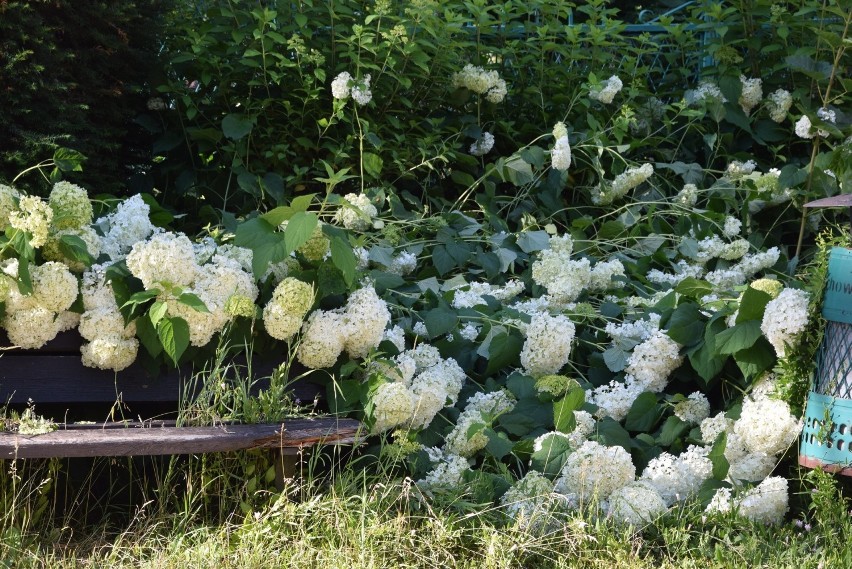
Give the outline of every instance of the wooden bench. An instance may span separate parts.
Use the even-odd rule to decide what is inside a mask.
[[[193,395],[200,388],[196,383],[183,381],[176,371],[152,378],[137,363],[118,374],[84,367],[80,360],[80,337],[73,332],[62,334],[38,351],[5,350],[0,357],[0,401],[20,408],[33,401],[38,414],[52,417],[58,429],[50,433],[34,435],[0,431],[0,459],[162,455],[192,454],[254,449],[271,449],[280,454],[276,464],[279,485],[295,472],[297,454],[303,449],[317,445],[353,445],[361,442],[363,435],[360,423],[355,420],[331,417],[287,419],[275,424],[221,424],[213,426],[177,426],[175,419],[114,421],[112,409],[119,401],[123,416],[142,417],[144,413],[155,412],[158,417],[174,415],[181,398]],[[293,396],[306,402],[313,400],[321,394],[318,387],[304,382],[293,385]],[[269,374],[275,365],[262,363],[253,370]],[[255,384],[255,390],[267,387],[268,381]],[[4,338],[0,338],[0,346],[8,345]]]

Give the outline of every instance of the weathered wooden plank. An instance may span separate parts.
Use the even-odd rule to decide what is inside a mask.
[[[245,425],[228,425],[205,427],[144,426],[138,424],[121,428],[116,423],[107,428],[94,428],[90,425],[81,426],[69,425],[55,432],[39,435],[22,435],[15,433],[0,433],[0,459],[72,457],[161,455],[190,454],[260,448],[287,448],[312,446],[316,444],[358,444],[363,437],[362,426],[358,421],[350,419],[324,418],[320,419],[291,419],[279,424]]]

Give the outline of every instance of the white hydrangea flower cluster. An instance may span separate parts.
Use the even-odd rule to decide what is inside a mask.
[[[634,378],[637,383],[642,386],[645,391],[660,392],[667,386],[669,375],[682,364],[684,357],[679,353],[680,345],[669,337],[663,330],[658,330],[647,339],[635,347],[628,359],[628,363],[625,369],[626,373]]]
[[[503,101],[508,92],[506,82],[499,75],[497,71],[487,71],[480,67],[468,63],[461,71],[453,74],[452,81],[453,88],[465,88],[480,95],[484,95],[485,99],[492,103],[499,103]]]
[[[314,303],[314,292],[311,285],[288,276],[277,285],[270,300],[264,308],[263,313],[263,323],[270,336],[277,339],[289,342],[301,328],[306,314]]]
[[[358,194],[350,193],[343,196],[346,203],[336,211],[334,219],[348,229],[356,231],[364,231],[368,229],[372,226],[372,221],[378,212],[375,206],[365,194]]]
[[[544,476],[535,471],[529,471],[523,478],[519,480],[501,497],[500,502],[506,514],[523,527],[528,528],[535,528],[542,524],[546,524],[550,521],[547,515],[550,509],[558,499],[553,490],[553,483]]]
[[[816,115],[820,120],[834,124],[836,123],[836,113],[834,110],[822,107],[817,110]],[[819,131],[822,132],[826,132],[826,134],[820,136],[827,136],[828,134],[826,131]]]
[[[29,268],[33,289],[32,294],[22,295],[16,285],[0,275],[9,290],[4,294],[6,307],[2,323],[12,344],[27,349],[37,349],[53,339],[65,326],[65,321],[59,316],[69,309],[77,297],[79,289],[77,278],[63,264],[56,262],[49,262]],[[17,278],[18,264],[17,259],[9,259],[3,271],[13,278]]]
[[[221,331],[232,317],[237,315],[254,316],[254,305],[259,293],[250,270],[246,271],[244,265],[234,258],[236,249],[226,249],[227,254],[216,253],[209,263],[198,268],[195,278],[183,292],[195,294],[206,306],[207,311],[201,311],[180,302],[170,295],[166,299],[169,315],[183,318],[189,326],[190,342],[193,346],[200,347],[210,342],[215,334]],[[241,303],[247,307],[243,310],[234,310]]]
[[[675,197],[675,202],[685,206],[692,209],[697,204],[698,198],[698,189],[695,184],[687,183],[683,187]]]
[[[64,181],[60,181],[53,186],[49,196],[49,204],[53,212],[52,226],[55,230],[78,229],[92,224],[93,209],[86,190],[74,184]]]
[[[435,490],[453,488],[455,488],[461,485],[465,472],[470,471],[470,464],[466,458],[455,455],[445,455],[438,450],[434,450],[430,454],[430,458],[435,465],[433,469],[424,478],[417,481],[416,484],[427,496],[431,496]]]
[[[613,281],[613,277],[624,277],[624,267],[621,261],[617,259],[597,262],[591,269],[588,289],[591,291],[600,292],[605,291],[611,288],[619,288],[625,285],[625,281]]]
[[[588,397],[589,402],[599,407],[595,414],[598,418],[610,417],[618,422],[624,419],[635,401],[645,390],[642,384],[638,383],[632,376],[627,376],[624,382],[612,381],[596,388]]]
[[[551,165],[554,170],[565,171],[570,167],[572,159],[571,148],[567,134],[567,130],[563,122],[559,122],[554,126],[553,135],[555,139],[554,147],[551,151]]]
[[[302,328],[302,337],[297,352],[297,361],[312,369],[319,369],[332,366],[344,349],[351,358],[362,358],[381,343],[385,329],[390,319],[390,313],[384,300],[380,299],[372,286],[368,285],[352,293],[344,308],[329,311],[319,310],[312,313]]]
[[[647,163],[639,167],[632,167],[620,174],[612,181],[602,180],[596,187],[592,189],[592,202],[597,205],[608,205],[623,197],[631,190],[635,188],[650,178],[654,172],[653,164]]]
[[[732,216],[727,216],[725,220],[723,228],[723,232],[727,237],[731,238],[735,237],[739,235],[742,227],[742,222],[738,219]]]
[[[770,119],[777,123],[783,122],[786,118],[788,112],[792,106],[793,100],[792,96],[789,91],[779,88],[768,96],[767,101],[767,105],[769,112]]]
[[[733,180],[737,180],[753,173],[757,165],[754,160],[747,160],[745,163],[737,160],[733,160],[728,165],[725,172],[726,176]]]
[[[773,346],[778,357],[785,357],[787,348],[795,344],[798,337],[807,325],[809,298],[808,292],[796,289],[786,288],[767,304],[761,324],[761,331]]]
[[[705,272],[703,266],[690,264],[685,260],[681,259],[674,265],[675,273],[666,273],[656,269],[650,269],[646,277],[649,281],[656,284],[667,284],[675,286],[685,279],[690,277],[695,278],[701,278]]]
[[[600,85],[592,86],[589,91],[589,97],[604,104],[611,104],[616,94],[622,90],[623,83],[618,76],[613,75]]]
[[[643,319],[632,321],[625,320],[620,323],[608,322],[605,328],[605,332],[612,338],[614,343],[624,349],[630,349],[637,344],[646,340],[659,330],[661,315],[654,313],[650,313],[647,320]]]
[[[372,98],[372,94],[370,90],[370,84],[371,76],[368,74],[360,79],[353,78],[350,73],[343,71],[337,75],[331,84],[331,91],[334,98],[340,100],[346,100],[351,96],[358,104],[363,106],[370,102]]]
[[[0,184],[0,231],[4,231],[9,225],[9,218],[12,212],[16,211],[18,209],[17,202],[20,197],[20,193],[13,187],[2,184]]]
[[[192,283],[198,274],[199,268],[195,259],[195,254],[192,243],[186,235],[167,232],[154,234],[149,240],[134,243],[125,261],[132,275],[140,279],[147,290],[158,288],[168,289],[174,286],[186,287]]]
[[[717,85],[708,81],[702,81],[695,90],[689,90],[685,92],[684,99],[688,105],[693,105],[701,102],[714,103],[714,102],[723,103],[728,102]]]
[[[387,382],[378,387],[372,400],[373,406],[374,423],[371,429],[372,434],[380,433],[397,426],[409,420],[413,413],[415,403],[411,391],[401,382]]]
[[[515,407],[516,400],[509,392],[502,390],[489,393],[480,392],[475,394],[469,399],[466,407],[459,417],[454,428],[445,438],[445,452],[469,458],[488,444],[488,436],[481,430],[492,424],[494,420],[502,414],[509,412]],[[474,434],[470,436],[470,430],[478,426],[482,427]]]
[[[118,261],[124,259],[128,252],[136,243],[144,241],[154,232],[155,228],[149,218],[150,208],[144,201],[141,196],[137,194],[125,200],[118,205],[115,210],[106,216],[98,219],[95,223],[104,234],[101,251],[109,256],[112,261]]]
[[[473,282],[466,285],[462,285],[454,290],[452,305],[456,309],[471,308],[475,306],[487,304],[483,296],[490,296],[497,300],[505,302],[514,298],[523,292],[525,287],[523,282],[517,279],[513,279],[501,286],[492,285],[485,282]]]
[[[527,336],[520,355],[520,361],[526,373],[534,377],[557,373],[568,361],[575,333],[575,325],[564,315],[552,316],[543,312],[533,316],[526,332]]]
[[[545,288],[552,302],[558,304],[564,304],[572,302],[589,286],[591,279],[591,270],[589,260],[584,258],[575,261],[570,258],[573,247],[573,242],[570,235],[554,236],[549,239],[550,248],[540,252],[537,260],[532,263],[532,277],[534,282]]]
[[[619,446],[607,447],[593,441],[587,441],[569,456],[554,486],[554,490],[566,495],[572,503],[589,503],[595,499],[606,500],[616,490],[633,482],[636,476],[636,471],[629,453]]]
[[[753,108],[760,103],[763,96],[762,85],[762,80],[759,78],[747,78],[741,74],[740,79],[742,87],[740,96],[738,101],[745,115],[749,116]]]
[[[492,150],[495,140],[493,134],[487,131],[483,131],[478,139],[469,147],[469,153],[475,156],[483,156]]]
[[[642,474],[640,480],[655,489],[667,506],[689,499],[698,493],[702,484],[712,476],[712,463],[707,456],[710,448],[692,445],[684,452],[677,456],[664,452],[649,462]]]
[[[108,265],[94,265],[83,274],[81,288],[84,310],[78,328],[80,334],[88,342],[81,346],[82,362],[84,366],[100,369],[108,369],[116,372],[127,368],[136,360],[139,344],[135,337],[136,328],[135,323],[126,325],[117,305],[111,285],[106,279],[105,271]]]
[[[781,477],[768,477],[757,486],[747,490],[734,498],[730,488],[723,488],[718,490],[709,504],[706,511],[710,513],[718,512],[723,513],[735,511],[740,515],[748,519],[766,524],[776,525],[781,523],[789,507],[788,486],[787,480]]]
[[[795,132],[800,138],[807,139],[811,139],[818,135],[819,136],[824,138],[829,136],[829,132],[823,129],[813,127],[811,120],[807,115],[803,115],[795,124]]]
[[[74,236],[79,238],[84,242],[87,251],[93,258],[97,258],[100,254],[101,246],[101,237],[90,227],[85,227],[64,229],[51,234],[42,250],[42,254],[46,259],[63,263],[71,270],[78,273],[82,272],[87,268],[83,262],[74,260],[65,256],[60,247],[61,240],[63,236]]]
[[[473,342],[477,339],[480,333],[480,328],[469,322],[465,323],[459,331],[459,336],[464,339]]]
[[[9,225],[13,228],[30,234],[30,245],[37,249],[43,246],[47,241],[49,236],[53,218],[53,211],[49,204],[37,196],[24,195],[19,198],[17,210],[10,213],[8,217]]]
[[[763,396],[755,399],[749,398],[744,399],[740,418],[734,423],[733,430],[740,439],[748,452],[765,454],[773,457],[778,456],[786,450],[795,440],[802,428],[802,422],[791,414],[789,405],[784,401]]]
[[[667,511],[666,503],[654,487],[641,481],[637,481],[624,486],[614,491],[609,498],[608,513],[616,522],[635,527],[640,527],[653,521]]]
[[[405,334],[403,329],[398,325],[394,325],[393,327],[385,330],[382,341],[389,341],[401,352],[405,350]]]
[[[688,398],[675,404],[674,409],[674,415],[681,419],[682,421],[698,425],[708,418],[710,410],[710,403],[706,396],[700,392],[693,392]]]

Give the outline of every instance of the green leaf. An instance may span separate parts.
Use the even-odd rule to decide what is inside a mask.
[[[620,446],[629,452],[632,446],[632,442],[629,433],[616,421],[609,417],[607,417],[597,423],[597,432],[589,438],[598,442],[606,446]]]
[[[507,367],[518,364],[518,359],[523,346],[523,340],[513,334],[502,333],[495,336],[491,341],[488,352],[488,364],[484,373],[487,377]]]
[[[739,311],[735,322],[738,324],[751,320],[761,321],[765,310],[766,306],[772,298],[769,294],[763,291],[755,289],[749,286],[745,291],[740,302]]]
[[[456,327],[458,320],[457,314],[452,310],[447,307],[437,307],[427,312],[424,317],[424,321],[430,338],[435,338],[452,330]]]
[[[181,303],[190,307],[199,312],[206,313],[210,313],[209,309],[203,301],[194,293],[185,292],[180,295],[177,300]]]
[[[553,403],[554,421],[555,430],[568,434],[576,428],[576,419],[573,411],[579,410],[585,402],[585,391],[579,387],[573,389],[561,399]]]
[[[724,480],[728,473],[730,465],[724,454],[727,442],[727,434],[724,430],[717,437],[708,455],[708,457],[712,464],[712,472],[713,478],[720,480]]]
[[[711,285],[706,281],[697,279],[693,277],[687,277],[675,286],[674,290],[681,295],[696,299],[699,299],[711,293],[713,289]]]
[[[149,290],[141,291],[131,295],[121,308],[131,308],[137,305],[141,305],[158,296],[162,292],[158,289],[153,289]]]
[[[527,231],[522,233],[518,236],[517,243],[519,248],[525,253],[530,253],[550,248],[549,247],[549,242],[550,236],[544,231]]]
[[[664,447],[669,447],[679,438],[683,436],[689,429],[689,424],[674,416],[670,416],[665,422],[657,439],[658,444]]]
[[[606,349],[603,353],[603,358],[608,369],[614,373],[622,372],[628,366],[628,352],[625,351],[615,346]]]
[[[533,399],[537,397],[537,392],[535,386],[535,380],[531,377],[518,372],[513,372],[506,381],[506,386],[513,395],[519,400],[528,398]]]
[[[309,240],[318,224],[318,219],[316,214],[307,212],[296,212],[290,219],[284,233],[284,241],[288,253],[295,251]]]
[[[148,312],[148,320],[151,325],[156,326],[163,317],[165,317],[168,310],[168,306],[167,303],[160,301],[156,301],[151,307]],[[139,320],[139,322],[145,320],[144,318]]]
[[[765,338],[761,337],[749,348],[741,351],[734,354],[734,359],[746,379],[751,379],[757,376],[773,366],[776,361],[776,355],[774,349]]]
[[[486,449],[495,459],[500,460],[512,451],[513,444],[509,439],[505,432],[495,432],[492,428],[487,428],[482,431],[488,438]]]
[[[520,156],[514,155],[506,160],[502,172],[503,179],[509,181],[518,188],[532,182],[534,179],[534,175],[530,165]]]
[[[225,116],[222,122],[222,130],[225,136],[232,140],[238,140],[246,136],[252,131],[254,124],[254,120],[242,114],[237,114],[233,113]]]
[[[633,432],[651,432],[662,415],[662,408],[658,403],[656,394],[649,392],[644,392],[637,397],[627,414],[624,424],[626,429]]]
[[[347,239],[341,236],[335,236],[330,239],[330,246],[332,263],[340,270],[347,285],[351,286],[354,280],[357,267],[357,261],[353,250]]]
[[[187,322],[181,318],[177,317],[165,317],[157,324],[157,333],[164,350],[176,367],[180,358],[189,344],[189,328]]]
[[[552,424],[553,420],[553,406],[549,403],[544,403],[532,398],[526,398],[519,401],[511,412],[504,414],[499,417],[498,422],[507,432],[518,437],[524,436],[535,430],[540,430],[543,425]]]
[[[152,325],[153,311],[153,307],[149,314],[152,318],[140,318],[136,320],[136,335],[151,356],[156,358],[162,352],[163,348],[161,343],[154,322]],[[166,303],[162,303],[164,307]]]
[[[698,349],[688,353],[688,357],[691,365],[698,375],[704,380],[705,384],[714,378],[721,372],[728,357],[727,355],[718,355],[713,347],[705,341]]]
[[[375,179],[380,178],[383,166],[383,161],[381,157],[376,154],[368,152],[364,152],[362,156],[363,164],[366,174]]]
[[[278,226],[282,223],[290,218],[296,211],[292,206],[279,206],[267,212],[260,216],[260,217],[274,227]]]
[[[690,302],[683,303],[673,312],[668,324],[668,336],[680,344],[686,346],[694,345],[701,341],[704,331],[705,326],[704,321],[698,306],[695,303]]]
[[[307,211],[316,195],[315,193],[301,195],[292,199],[290,206],[294,212]]]
[[[33,291],[33,286],[29,266],[29,260],[26,258],[20,258],[18,265],[18,276],[17,283],[19,292],[23,295],[30,295]]]
[[[56,149],[53,156],[53,160],[57,168],[64,172],[81,171],[83,170],[82,163],[87,159],[84,155],[77,151],[72,149],[60,147]]]
[[[235,245],[250,249],[254,252],[252,266],[255,277],[260,278],[265,274],[269,264],[283,261],[289,253],[285,241],[285,237],[281,232],[276,232],[271,224],[262,218],[255,218],[240,224],[237,228],[234,241]]]
[[[549,436],[542,439],[540,449],[533,452],[531,458],[531,467],[532,469],[552,477],[558,476],[566,462],[572,451],[570,446],[565,437],[559,436]]]
[[[439,244],[434,247],[432,251],[432,262],[439,274],[443,276],[456,267],[456,262],[448,252],[445,246]]]
[[[61,236],[58,243],[59,249],[63,256],[69,259],[83,264],[89,267],[95,261],[94,257],[89,253],[85,242],[79,236],[66,234]]]
[[[760,327],[760,322],[753,320],[749,320],[719,333],[716,338],[716,352],[720,354],[733,354],[747,348],[751,347],[762,334]]]

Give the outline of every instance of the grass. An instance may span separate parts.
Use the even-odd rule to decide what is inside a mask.
[[[45,508],[43,497],[52,493],[61,477],[55,461],[30,464],[14,476],[4,473],[5,505],[0,522],[0,567],[61,569],[101,567],[142,568],[397,568],[414,567],[471,568],[607,568],[826,567],[852,567],[852,521],[838,485],[829,475],[809,474],[803,482],[811,508],[800,521],[770,528],[732,517],[707,520],[698,509],[678,511],[638,531],[575,514],[546,531],[533,532],[506,521],[499,509],[475,506],[463,495],[433,503],[424,501],[410,480],[355,463],[350,465],[307,464],[308,476],[301,482],[291,481],[283,492],[274,491],[263,476],[252,482],[269,457],[258,452],[168,460],[153,479],[127,469],[127,473],[138,477],[136,502],[122,507],[100,503],[73,507],[61,513],[55,505]],[[18,502],[8,502],[11,484],[17,483]],[[81,488],[72,503],[86,504]],[[112,464],[111,481],[119,479]],[[46,485],[39,473],[53,479]],[[94,524],[88,508],[95,508]]]

